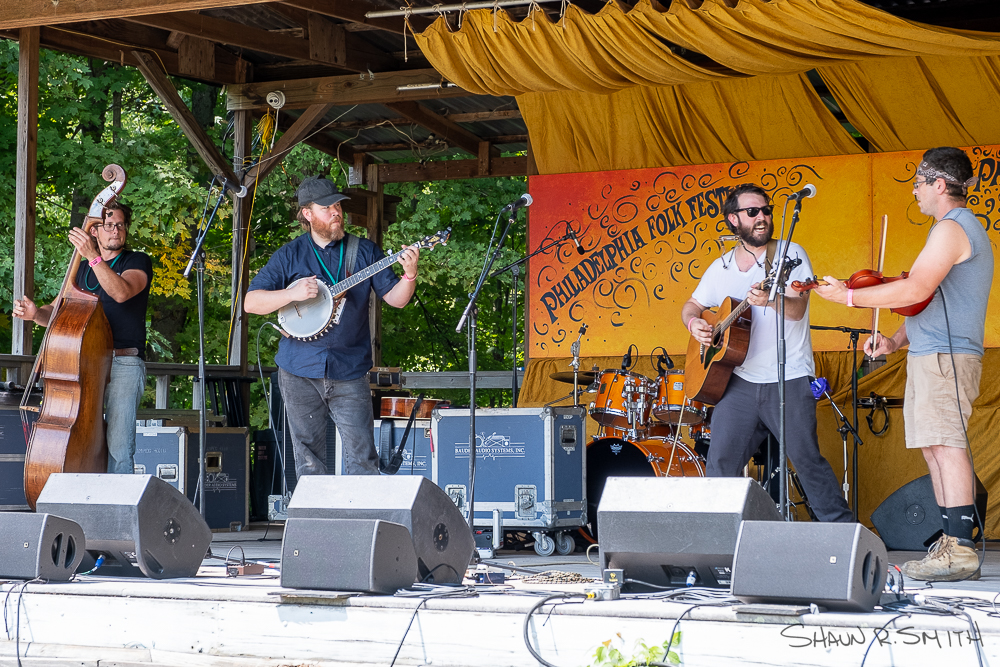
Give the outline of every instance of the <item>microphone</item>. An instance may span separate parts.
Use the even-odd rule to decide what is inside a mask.
[[[227,180],[223,180],[223,189],[224,193],[227,190],[233,192],[235,197],[239,198],[243,198],[247,195],[248,191],[247,187],[241,184],[238,186],[235,184],[230,184]]]
[[[573,242],[576,247],[577,254],[585,254],[585,250],[579,241],[576,234],[572,228],[567,223],[567,234]]]
[[[506,206],[503,210],[511,212],[513,215],[519,208],[530,206],[533,202],[532,197],[527,193],[525,193],[517,200]]]
[[[667,370],[670,370],[674,368],[674,364],[670,356],[662,353],[659,357],[659,361],[665,365]]]
[[[622,371],[627,371],[632,364],[631,345],[629,349],[623,357],[621,368]]]
[[[788,196],[788,199],[793,200],[798,200],[800,201],[805,198],[811,198],[815,196],[817,191],[815,186],[811,184],[807,184],[804,188]]]

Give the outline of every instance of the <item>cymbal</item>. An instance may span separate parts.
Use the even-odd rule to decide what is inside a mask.
[[[590,385],[597,377],[596,371],[579,371],[577,374],[577,379],[576,383],[579,385]],[[550,373],[549,377],[554,380],[570,384],[574,383],[574,373],[571,371],[558,372]]]

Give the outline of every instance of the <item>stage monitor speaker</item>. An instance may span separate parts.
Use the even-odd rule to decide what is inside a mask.
[[[686,586],[728,587],[740,521],[747,519],[778,521],[782,520],[773,501],[756,481],[745,478],[644,477],[609,477],[597,511],[602,569],[622,569],[624,578],[660,587]],[[651,590],[639,584],[627,582],[629,590]]]
[[[409,530],[403,525],[377,519],[322,519],[290,518],[286,521],[282,544],[281,567],[281,585],[288,588],[351,591],[390,594],[413,585],[417,576],[417,560]]]
[[[52,581],[66,581],[70,579],[80,564],[84,553],[84,532],[76,522],[46,513],[11,513],[5,512],[0,515],[0,579],[20,579],[29,580],[37,578]]]
[[[305,475],[300,478],[287,508],[288,518],[341,519],[379,519],[403,525],[409,530],[417,560],[417,576],[419,581],[438,583],[460,583],[471,561],[475,547],[473,535],[467,522],[452,500],[444,491],[422,476],[343,475],[339,476]]]
[[[740,529],[733,569],[732,594],[747,603],[806,604],[814,603],[831,610],[851,612],[871,612],[878,603],[886,581],[888,561],[885,545],[873,532],[856,523],[784,522],[745,521]]]
[[[50,513],[77,522],[83,530],[87,550],[92,559],[86,557],[82,567],[86,568],[101,552],[110,560],[94,573],[121,576],[140,576],[136,569],[148,578],[160,579],[195,576],[206,554],[213,536],[201,514],[184,495],[168,483],[152,475],[106,474],[79,474],[57,473],[50,476],[37,501],[37,511]]]
[[[929,474],[905,484],[895,491],[875,509],[871,516],[872,523],[888,550],[925,551],[942,527],[941,513],[934,496],[932,484]],[[981,538],[986,515],[988,494],[977,474],[976,479],[975,504],[980,520],[976,540]]]

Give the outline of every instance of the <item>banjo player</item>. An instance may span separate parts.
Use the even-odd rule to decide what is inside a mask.
[[[369,322],[369,290],[395,308],[405,307],[415,292],[419,248],[405,248],[398,260],[404,271],[401,279],[391,271],[378,272],[343,294],[345,302],[339,323],[322,335],[309,340],[282,337],[275,360],[293,448],[296,476],[327,473],[326,448],[328,413],[338,427],[343,444],[343,474],[379,474],[373,427],[374,420],[368,374],[373,364]],[[331,285],[385,258],[383,251],[369,240],[345,233],[341,202],[349,198],[323,177],[306,178],[297,190],[298,220],[305,232],[279,248],[250,283],[245,300],[246,312],[265,316],[293,303],[315,298],[320,291],[318,280]]]

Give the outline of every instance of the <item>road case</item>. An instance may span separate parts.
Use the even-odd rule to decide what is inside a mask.
[[[536,534],[536,551],[544,555],[572,552],[574,543],[564,531],[582,526],[587,522],[585,435],[585,409],[581,407],[553,407],[549,408],[500,408],[478,409],[476,413],[476,472],[474,525],[505,530],[528,530]],[[461,510],[468,516],[467,504],[469,475],[469,409],[464,409],[434,410],[432,421],[432,439],[437,450],[433,462],[432,479],[451,496]]]

